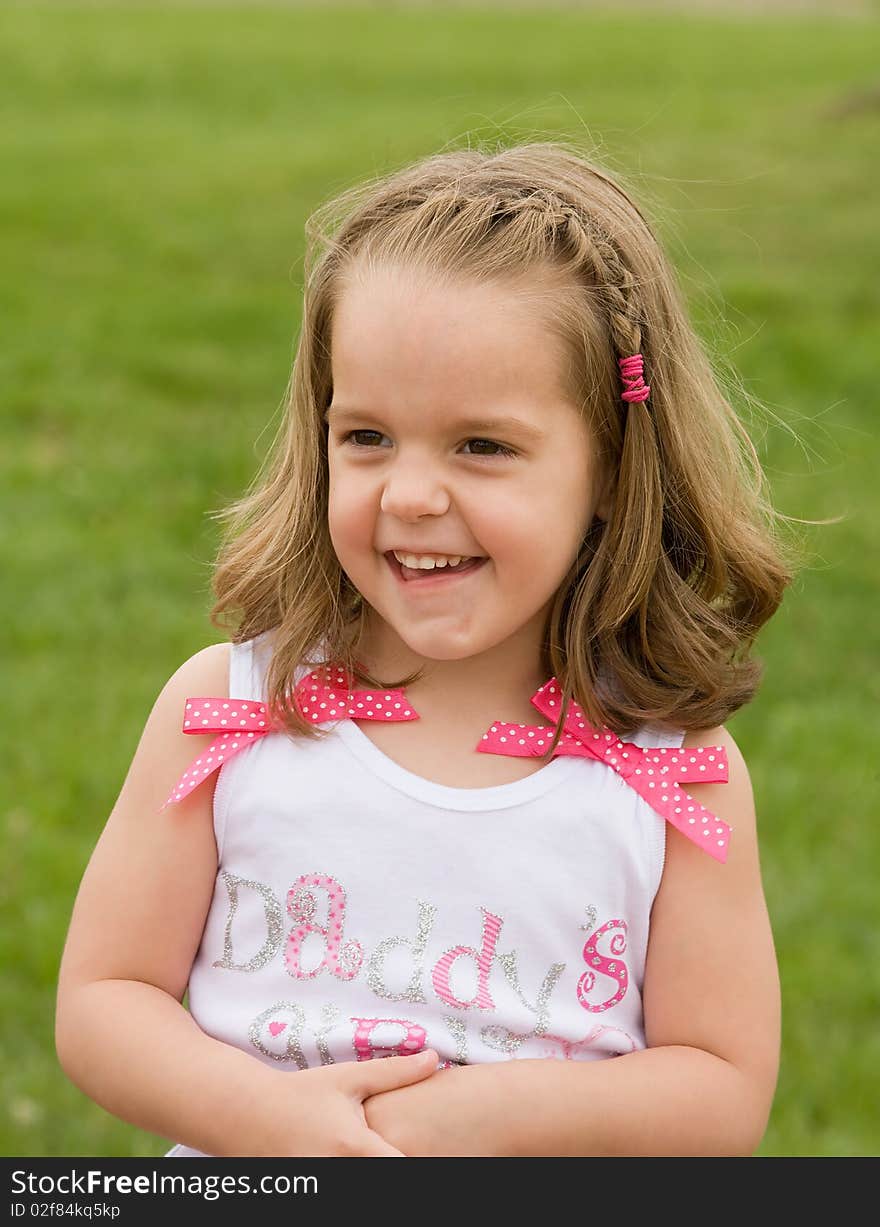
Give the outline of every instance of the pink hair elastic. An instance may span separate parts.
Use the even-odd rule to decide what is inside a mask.
[[[650,387],[643,382],[643,356],[639,353],[629,357],[618,360],[622,380],[627,389],[621,394],[623,400],[631,403],[644,401],[649,397]]]

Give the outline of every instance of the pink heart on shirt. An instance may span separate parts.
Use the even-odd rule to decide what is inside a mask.
[[[287,1024],[283,1022],[271,1022],[269,1025],[269,1030],[273,1037],[277,1036],[279,1034],[286,1028]]]

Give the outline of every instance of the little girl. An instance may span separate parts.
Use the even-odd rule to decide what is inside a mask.
[[[689,324],[673,272],[645,218],[620,184],[564,142],[533,142],[498,151],[445,152],[342,195],[310,220],[303,322],[283,429],[262,481],[226,514],[233,521],[216,566],[212,620],[236,610],[237,629],[184,662],[162,689],[78,893],[61,966],[55,1035],[65,1073],[108,1112],[178,1142],[170,1156],[750,1155],[765,1132],[779,1067],[779,981],[760,871],[748,768],[723,722],[755,696],[762,667],[746,654],[792,578],[754,453]]]

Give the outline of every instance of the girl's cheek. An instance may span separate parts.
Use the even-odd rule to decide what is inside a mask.
[[[373,524],[363,503],[353,502],[350,497],[343,500],[331,500],[329,511],[329,526],[331,537],[343,543],[358,544],[371,539],[373,531]]]

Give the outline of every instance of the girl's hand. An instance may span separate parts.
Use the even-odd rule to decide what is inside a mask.
[[[390,1143],[411,1157],[491,1157],[512,1154],[509,1132],[522,1112],[511,1084],[513,1067],[523,1062],[502,1061],[470,1066],[453,1066],[405,1088],[397,1087],[373,1096],[363,1105],[368,1125]]]
[[[275,1083],[276,1092],[270,1105],[265,1138],[254,1139],[253,1154],[289,1157],[363,1156],[405,1157],[404,1153],[389,1143],[367,1123],[363,1102],[372,1096],[411,1085],[428,1077],[436,1071],[439,1059],[435,1050],[427,1049],[417,1054],[374,1059],[369,1061],[347,1061],[285,1075],[282,1083]]]

